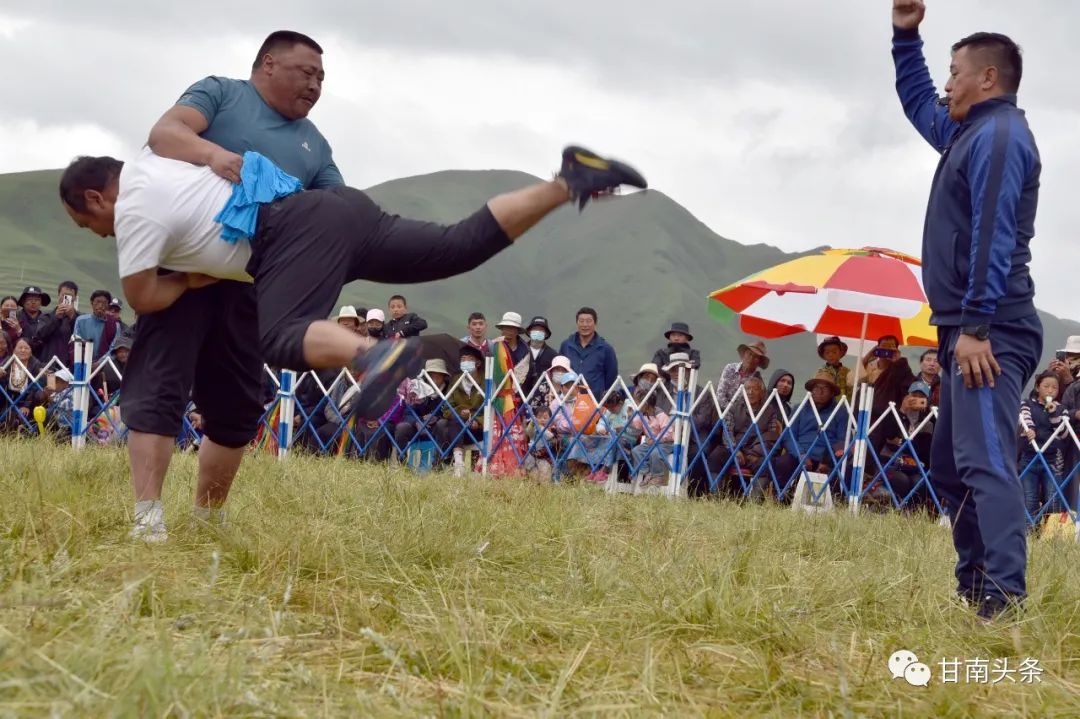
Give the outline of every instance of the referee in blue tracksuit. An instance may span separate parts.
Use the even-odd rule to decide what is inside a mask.
[[[940,411],[931,452],[932,478],[952,518],[959,595],[977,608],[979,616],[988,620],[1025,597],[1026,546],[1023,495],[1017,476],[1017,419],[1022,390],[1036,369],[1042,350],[1042,328],[1033,303],[1034,288],[1029,272],[1041,166],[1037,147],[1016,98],[1022,72],[1021,52],[1013,41],[1000,34],[976,33],[954,44],[946,97],[940,101],[924,61],[918,27],[926,13],[922,0],[893,0],[893,48],[897,90],[906,116],[940,156],[929,196],[922,247],[924,284],[938,331],[943,370]]]

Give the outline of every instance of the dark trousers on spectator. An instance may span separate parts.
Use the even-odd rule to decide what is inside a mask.
[[[993,388],[967,389],[953,357],[961,327],[939,327],[939,355],[942,367],[941,402],[930,454],[934,485],[947,504],[958,560],[955,571],[959,593],[978,600],[988,593],[1002,599],[1026,597],[1026,522],[1023,493],[1017,477],[1017,420],[1023,389],[1035,371],[1042,349],[1042,326],[1036,314],[1018,321],[994,324],[991,331],[992,351],[1002,371]]]
[[[799,473],[806,470],[804,463],[800,463],[797,455],[785,454],[778,457],[774,456],[771,461],[781,493],[778,497],[778,501],[789,502],[796,487],[799,479]],[[844,482],[836,468],[836,458],[827,452],[822,458],[815,458],[814,463],[822,462],[827,466],[830,477],[829,486],[835,500],[840,498],[844,492]],[[850,477],[851,472],[849,459],[847,470],[847,477]]]
[[[766,489],[772,480],[766,467],[756,478],[750,478],[762,466],[763,458],[751,458],[737,464],[734,460],[728,465],[733,453],[727,446],[723,445],[712,448],[707,456],[708,473],[703,491],[709,492],[708,475],[712,476],[718,491],[721,495],[741,497],[745,495],[756,501],[762,500]],[[746,478],[749,484],[746,489],[738,476],[741,469],[751,472]]]
[[[448,452],[452,449],[464,445],[473,444],[480,445],[482,441],[482,432],[478,430],[464,429],[461,423],[456,419],[448,419],[444,418],[437,421],[435,429],[435,436],[440,452]]]
[[[394,430],[394,442],[403,456],[407,451],[407,447],[410,442],[414,442],[435,441],[437,448],[441,445],[439,438],[437,427],[434,423],[430,424],[426,432],[422,432],[418,427],[418,422],[415,420],[411,421],[401,421],[396,424]]]

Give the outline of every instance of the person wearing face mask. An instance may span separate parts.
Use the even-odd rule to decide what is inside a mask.
[[[668,342],[667,347],[656,350],[652,359],[653,363],[660,367],[664,367],[670,363],[672,354],[684,353],[688,355],[692,368],[700,370],[701,363],[699,350],[690,347],[693,337],[687,323],[681,322],[673,322],[669,330],[664,335]]]
[[[435,435],[441,453],[446,453],[451,447],[455,449],[455,464],[458,464],[458,451],[462,445],[481,443],[483,428],[483,416],[481,412],[484,402],[483,354],[480,350],[470,345],[463,345],[459,351],[459,372],[453,379],[451,383],[452,390],[441,410],[442,417],[437,421]]]
[[[656,383],[660,376],[660,371],[656,363],[644,363],[632,378],[632,383],[634,390],[640,390],[647,393]]]
[[[568,357],[556,354],[551,361],[551,365],[546,373],[542,374],[537,381],[537,387],[532,391],[530,405],[534,410],[544,407],[549,407],[562,385],[563,377],[572,371],[571,363]]]
[[[383,335],[385,316],[382,310],[377,308],[373,308],[367,312],[366,319],[367,336],[379,340],[387,339]]]
[[[551,368],[552,362],[557,355],[556,351],[546,343],[552,334],[547,319],[541,315],[532,318],[526,328],[529,340],[528,345],[530,360],[529,369],[523,384],[524,391],[529,394],[543,375]]]

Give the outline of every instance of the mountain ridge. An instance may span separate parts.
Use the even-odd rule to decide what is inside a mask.
[[[672,321],[689,322],[703,359],[702,383],[717,376],[725,363],[736,360],[735,347],[750,338],[738,331],[735,323],[719,323],[708,316],[708,293],[763,268],[822,249],[790,253],[764,243],[745,245],[720,235],[662,191],[650,190],[595,200],[580,214],[575,207],[561,207],[503,252],[474,271],[439,282],[416,285],[379,285],[368,282],[349,283],[337,303],[384,307],[390,294],[406,294],[411,310],[427,318],[433,330],[464,336],[467,315],[474,310],[486,313],[491,335],[497,334],[494,325],[505,311],[547,316],[553,329],[552,342],[555,346],[574,331],[574,316],[579,306],[593,306],[599,313],[598,331],[617,349],[622,374],[631,375],[665,343],[662,335]],[[36,283],[51,291],[62,279],[75,279],[86,294],[99,287],[119,292],[114,244],[75,227],[60,205],[57,195],[58,169],[0,175],[0,273],[1,291],[17,295],[23,286]],[[512,170],[444,170],[436,173],[393,179],[365,191],[389,212],[445,224],[465,217],[495,195],[541,181],[530,174]],[[768,342],[773,369],[783,365],[804,381],[819,364],[813,337],[804,334]],[[1080,334],[1080,324],[1041,312],[1046,331],[1043,367],[1068,334]],[[920,349],[906,351],[914,364]]]

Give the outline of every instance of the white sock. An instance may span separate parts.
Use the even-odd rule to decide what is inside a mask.
[[[160,524],[164,524],[163,511],[162,503],[160,499],[154,500],[135,501],[135,522],[149,525]]]
[[[192,509],[193,516],[197,519],[207,523],[215,523],[219,524],[224,522],[225,514],[223,508],[217,508],[203,507],[196,505]]]

